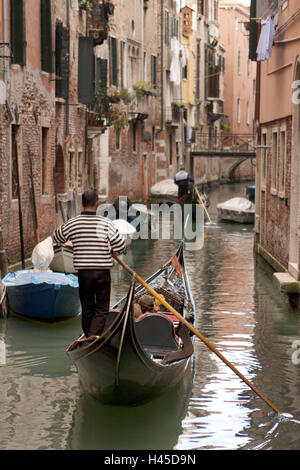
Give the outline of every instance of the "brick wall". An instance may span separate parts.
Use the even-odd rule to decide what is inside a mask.
[[[271,151],[268,152],[267,165],[267,176],[265,188],[261,191],[260,212],[260,234],[259,238],[261,246],[286,268],[288,268],[289,256],[290,220],[290,205],[291,177],[292,130],[292,118],[289,117],[283,120],[275,121],[263,126],[267,129],[268,135],[268,139],[267,144],[270,144],[270,136],[274,128],[280,129],[282,125],[286,125],[286,153],[285,176],[285,188],[284,195],[272,194],[271,187]]]

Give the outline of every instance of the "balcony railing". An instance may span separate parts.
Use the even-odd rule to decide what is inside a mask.
[[[170,107],[166,107],[166,122],[170,122],[175,124],[179,124],[180,120],[180,107],[176,105],[171,105]]]

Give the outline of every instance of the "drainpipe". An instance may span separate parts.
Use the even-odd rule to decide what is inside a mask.
[[[157,130],[156,135],[157,135],[163,130],[164,126],[163,127],[164,121],[164,40],[163,35],[164,27],[163,29],[164,23],[164,0],[161,0],[161,121],[160,128]]]
[[[69,136],[69,96],[70,86],[69,81],[70,77],[70,38],[69,40],[69,63],[67,81],[68,79],[68,94],[66,102],[66,123],[65,132],[66,136]],[[70,28],[70,5],[69,1],[71,0],[66,0],[66,12],[67,22],[67,26],[69,33],[69,39],[70,37],[71,39]]]
[[[141,51],[141,55],[142,55],[141,60],[142,68],[141,66],[140,76],[142,81],[146,80],[145,79],[144,72],[144,0],[141,0],[141,44],[142,42]]]
[[[8,44],[9,43],[8,32],[8,6],[7,1],[9,0],[3,0],[3,35],[4,43]],[[4,71],[3,78],[5,85],[7,85],[7,73],[6,64],[4,67]],[[10,55],[8,51],[10,50],[6,45],[4,49],[5,51],[4,56],[6,56]],[[9,59],[4,59],[7,60]]]

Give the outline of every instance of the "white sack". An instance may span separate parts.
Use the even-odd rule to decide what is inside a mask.
[[[51,263],[54,257],[54,252],[52,239],[49,235],[49,237],[37,244],[33,250],[32,255],[32,260],[33,266],[35,271],[48,271],[50,263]]]

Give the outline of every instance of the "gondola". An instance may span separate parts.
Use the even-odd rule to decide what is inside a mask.
[[[136,287],[133,279],[126,297],[120,300],[109,314],[107,320],[107,326],[101,336],[81,337],[73,342],[67,349],[67,353],[76,366],[82,388],[85,392],[105,404],[124,405],[133,405],[152,400],[178,383],[184,375],[189,362],[193,356],[193,337],[186,325],[180,324],[177,317],[167,312],[160,304],[159,311],[143,314],[135,320],[133,313],[133,305],[147,292],[143,286]],[[195,308],[187,274],[184,264],[182,243],[170,261],[151,276],[146,282],[183,316],[191,322],[195,321]]]

